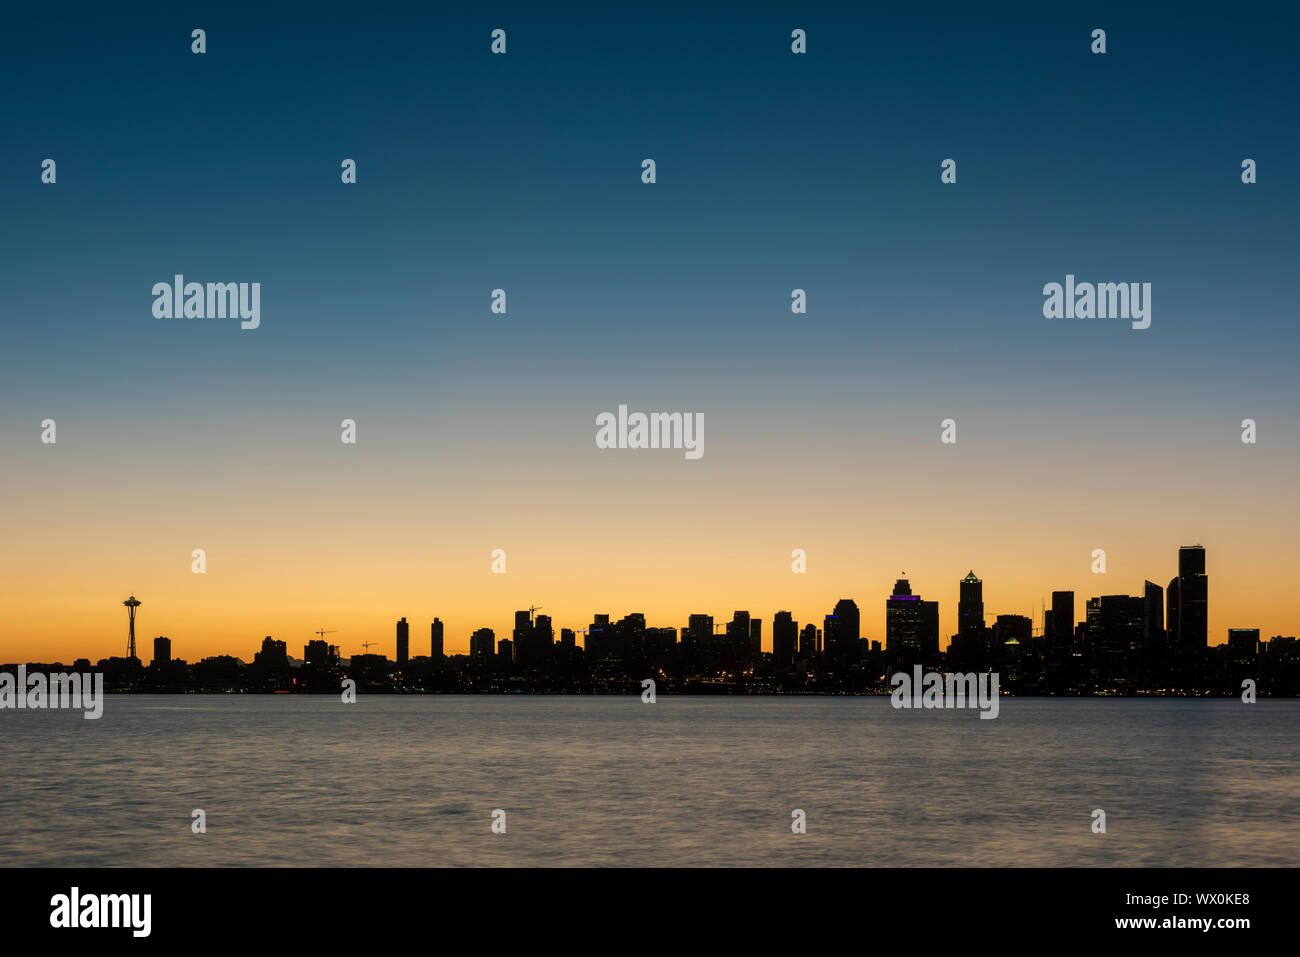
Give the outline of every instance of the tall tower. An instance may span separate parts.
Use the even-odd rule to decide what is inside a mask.
[[[134,626],[136,610],[142,603],[132,595],[123,604],[128,608],[129,622],[129,631],[127,655],[128,658],[137,658],[136,654],[135,631]]]

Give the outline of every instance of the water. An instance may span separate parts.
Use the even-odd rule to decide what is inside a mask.
[[[1291,866],[1300,855],[1300,701],[1003,698],[997,720],[982,720],[972,711],[895,711],[885,697],[661,697],[652,706],[635,697],[362,696],[354,706],[323,696],[109,696],[102,720],[86,722],[78,712],[0,711],[0,858],[6,866],[341,865],[642,865]],[[207,812],[207,834],[191,834],[191,810]],[[1107,811],[1107,834],[1091,833],[1092,809]],[[791,811],[807,812],[807,834],[791,834]],[[507,834],[492,834],[491,813],[506,810]]]

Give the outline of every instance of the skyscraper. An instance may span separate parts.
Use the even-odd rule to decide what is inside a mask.
[[[396,660],[399,665],[409,662],[409,625],[405,617],[402,617],[396,625]]]
[[[431,625],[431,639],[430,654],[433,659],[441,659],[444,655],[444,627],[439,618],[435,618]]]
[[[1143,629],[1143,643],[1148,651],[1154,651],[1162,647],[1164,642],[1164,603],[1163,589],[1158,585],[1150,581],[1144,581]]]
[[[1208,634],[1208,581],[1206,573],[1206,550],[1201,545],[1179,547],[1178,600],[1178,646],[1184,654],[1198,654],[1206,649]]]
[[[171,641],[168,637],[159,636],[154,639],[153,666],[156,667],[168,664],[171,659]]]
[[[860,638],[860,611],[852,599],[845,598],[838,601],[832,614],[826,618],[825,650],[829,665],[833,671],[842,673],[860,662],[861,655]]]
[[[800,634],[800,638],[798,655],[799,659],[810,664],[814,662],[818,655],[818,637],[817,630],[814,624],[810,623],[805,626]]]
[[[775,617],[772,631],[774,664],[779,669],[790,669],[793,665],[795,657],[798,627],[789,611],[778,611]]]
[[[479,628],[471,635],[470,644],[470,651],[471,657],[481,663],[485,663],[491,659],[495,652],[495,638],[494,631],[490,628]]]
[[[919,595],[913,595],[907,578],[900,578],[896,582],[893,592],[886,602],[886,653],[892,664],[937,663],[938,653],[938,602],[924,602]]]
[[[1059,657],[1067,654],[1071,647],[1075,628],[1074,591],[1052,591],[1052,631],[1048,637],[1048,645]]]
[[[957,633],[964,639],[981,638],[984,628],[984,606],[982,598],[982,581],[971,571],[959,582],[958,626]]]

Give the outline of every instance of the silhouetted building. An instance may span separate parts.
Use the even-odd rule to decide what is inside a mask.
[[[852,599],[845,598],[838,601],[832,614],[825,619],[825,653],[829,667],[833,672],[842,673],[852,668],[860,662],[861,652],[860,639],[861,633],[859,608]]]
[[[325,640],[315,639],[308,642],[304,647],[304,663],[312,666],[327,666],[335,663],[332,648]]]
[[[431,625],[431,639],[430,654],[433,659],[437,660],[444,657],[444,626],[439,618],[435,618]]]
[[[1143,651],[1143,634],[1146,598],[1113,595],[1089,599],[1087,603],[1087,621],[1089,638],[1098,668],[1104,677],[1114,677],[1125,674],[1139,659],[1138,652]]]
[[[886,653],[892,666],[909,666],[916,663],[938,663],[939,627],[938,602],[924,602],[919,595],[913,595],[907,578],[900,578],[896,583],[893,592],[886,602]]]
[[[1179,547],[1178,598],[1178,646],[1183,653],[1195,655],[1206,650],[1208,635],[1208,579],[1206,573],[1206,552],[1204,547],[1196,545]]]
[[[1059,660],[1067,656],[1072,649],[1075,626],[1074,595],[1073,591],[1052,591],[1052,604],[1051,628],[1047,633],[1048,654],[1054,660]]]
[[[470,657],[482,663],[488,662],[493,656],[495,651],[495,635],[492,628],[480,628],[473,632],[470,639]]]
[[[155,667],[161,667],[167,665],[171,659],[171,641],[168,637],[159,636],[154,639],[154,648],[152,665]]]
[[[1158,585],[1150,581],[1144,581],[1143,629],[1143,642],[1148,649],[1162,648],[1165,642],[1164,625],[1164,600],[1163,589]]]
[[[797,624],[789,611],[777,611],[772,629],[774,665],[779,669],[788,669],[793,668],[798,630]]]
[[[959,584],[959,595],[957,633],[960,637],[968,639],[982,639],[984,630],[984,606],[982,598],[982,582],[971,570]]]
[[[813,623],[809,623],[803,629],[800,635],[799,651],[798,656],[800,660],[811,663],[817,659],[819,653],[818,642],[818,630]]]
[[[254,665],[269,670],[284,670],[289,667],[286,643],[267,636],[262,643],[261,650],[254,655]]]
[[[397,622],[396,629],[396,658],[398,665],[405,665],[409,660],[409,624],[404,616]]]

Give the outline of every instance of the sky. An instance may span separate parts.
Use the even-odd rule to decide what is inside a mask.
[[[1041,616],[1053,590],[1122,595],[1174,577],[1180,544],[1207,546],[1210,643],[1235,626],[1296,634],[1297,527],[1296,230],[1295,16],[1262,9],[1232,20],[1178,7],[940,8],[928,16],[801,5],[451,9],[413,5],[219,5],[15,10],[0,44],[4,304],[0,313],[0,602],[0,660],[67,660],[124,653],[127,595],[139,597],[138,642],[167,634],[178,657],[250,656],[269,634],[297,653],[320,627],[350,655],[367,640],[392,657],[396,619],[413,622],[412,653],[427,653],[428,622],[443,619],[448,653],[463,652],[475,627],[508,635],[515,609],[538,605],[558,629],[641,611],[651,625],[681,627],[692,613],[761,615],[766,649],[777,609],[816,623],[844,596],[858,601],[865,638],[884,640],[884,601],[900,574],[939,606],[942,641],[955,630],[958,581],[971,569],[984,580],[986,613]],[[261,323],[154,317],[152,287],[181,273],[191,282],[261,282]],[[705,453],[596,448],[595,416],[618,409],[703,414]],[[1151,283],[1151,324],[1043,317],[1044,284],[1080,281]],[[507,30],[507,55],[490,54],[492,29]],[[191,54],[191,29],[206,29],[207,53]],[[792,29],[807,30],[807,54],[790,52]],[[1092,29],[1107,30],[1107,53],[1090,53]],[[792,289],[807,290],[807,314],[791,313]],[[791,550],[806,550],[807,574],[791,573]],[[1258,442],[1241,443],[1242,419],[1257,421]],[[57,182],[41,183],[42,159],[56,159]],[[1245,157],[1257,161],[1258,183],[1240,181]],[[357,161],[357,183],[340,182],[343,159]],[[489,309],[495,288],[507,290],[506,315]],[[357,422],[356,444],[340,441],[342,419]],[[957,183],[939,181],[945,158],[957,161]],[[940,421],[952,418],[958,441],[940,443]],[[505,549],[507,573],[491,573],[492,550]],[[657,182],[641,182],[642,159],[655,159]],[[1094,548],[1106,550],[1106,574],[1092,573]],[[41,442],[44,419],[55,419],[57,442]]]

